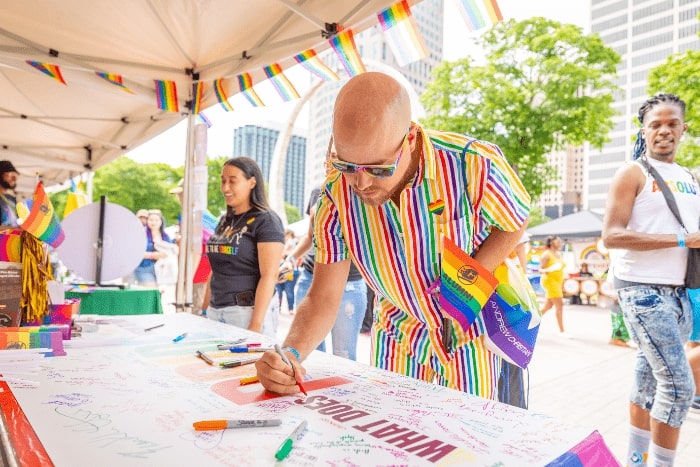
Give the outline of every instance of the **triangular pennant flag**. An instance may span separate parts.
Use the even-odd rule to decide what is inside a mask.
[[[42,182],[38,182],[33,196],[31,210],[26,218],[21,219],[21,228],[39,239],[55,248],[63,242],[64,238],[64,234],[51,202],[44,190]]]
[[[162,110],[174,112],[178,112],[179,108],[175,81],[165,80],[154,80],[158,108]]]
[[[300,98],[299,94],[288,78],[284,75],[281,66],[277,63],[264,67],[263,69],[266,75],[271,81],[276,90],[285,102]]]
[[[212,123],[206,116],[203,112],[201,112],[196,115],[201,119],[201,121],[207,125],[207,128],[211,128],[212,127]]]
[[[408,64],[422,59],[427,56],[427,48],[422,36],[418,30],[407,0],[402,0],[386,9],[381,12],[377,15],[386,39],[394,55],[399,66],[404,66]]]
[[[241,91],[249,102],[255,107],[261,107],[265,105],[253,88],[253,84],[252,79],[249,73],[243,73],[237,77],[239,85]]]
[[[353,33],[351,29],[345,29],[329,39],[329,42],[331,46],[336,53],[341,63],[350,77],[366,72],[365,67],[357,50],[354,39]]]
[[[63,78],[60,70],[58,66],[52,64],[35,61],[28,60],[25,62],[48,76],[54,79],[62,84],[67,85]]]
[[[496,0],[455,0],[458,7],[470,31],[475,31],[503,20],[501,12]]]
[[[95,72],[96,75],[101,78],[127,92],[134,95],[134,92],[126,86],[124,85],[122,76],[116,74],[101,72]]]
[[[212,214],[206,210],[202,212],[202,218],[201,222],[202,230],[202,240],[205,244],[214,233],[216,229],[218,223],[218,219]]]
[[[223,79],[219,78],[214,81],[214,89],[216,97],[218,101],[226,112],[232,111],[234,110],[232,106],[228,101],[228,98],[224,89],[223,84]]]
[[[84,193],[72,191],[69,192],[66,200],[66,204],[64,208],[63,215],[63,219],[75,210],[88,204],[87,196]]]
[[[313,48],[307,50],[294,56],[295,61],[316,76],[325,81],[335,80],[336,81],[340,79],[338,75],[325,64],[317,55]]]
[[[201,112],[201,106],[203,91],[203,83],[200,81],[193,83],[192,88],[193,86],[193,97],[192,112],[195,116]]]
[[[442,258],[440,284],[440,296],[439,301],[441,308],[460,324],[465,331],[472,325],[498,284],[497,278],[448,238],[445,238]]]

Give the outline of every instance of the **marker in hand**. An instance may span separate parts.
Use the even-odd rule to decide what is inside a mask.
[[[293,371],[295,380],[301,392],[306,396],[308,395],[302,384],[301,376],[295,371],[293,366],[282,349],[279,344],[275,344],[274,347],[275,350],[280,356],[286,365],[288,365]]]

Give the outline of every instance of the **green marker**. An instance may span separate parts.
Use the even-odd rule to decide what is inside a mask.
[[[303,420],[291,434],[290,436],[286,438],[275,454],[275,458],[280,461],[286,458],[289,454],[293,448],[293,444],[302,433],[305,429],[307,425],[307,421]]]

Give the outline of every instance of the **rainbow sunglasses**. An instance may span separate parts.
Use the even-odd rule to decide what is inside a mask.
[[[410,133],[410,127],[409,130],[404,137],[395,162],[389,165],[360,165],[336,159],[332,159],[331,162],[332,166],[341,173],[348,175],[356,174],[363,171],[372,177],[381,178],[387,178],[393,175],[404,151],[404,149]]]

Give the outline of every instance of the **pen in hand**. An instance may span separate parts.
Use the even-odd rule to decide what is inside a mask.
[[[293,444],[306,428],[307,424],[306,420],[303,420],[295,429],[284,441],[275,454],[275,458],[280,461],[286,458],[293,448]]]
[[[301,392],[306,396],[308,395],[302,384],[301,376],[294,370],[294,367],[289,360],[286,355],[283,351],[279,344],[275,344],[274,347],[275,351],[279,354],[285,364],[292,368],[294,375],[295,380]]]

